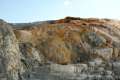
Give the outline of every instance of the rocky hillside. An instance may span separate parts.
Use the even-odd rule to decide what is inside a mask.
[[[120,25],[120,21],[108,19],[104,19],[88,18],[85,19],[81,18],[69,17],[64,18],[66,19],[54,20],[46,21],[30,23],[18,23],[14,24],[12,23],[8,23],[2,20],[0,20],[0,80],[107,80],[116,80],[120,79]]]

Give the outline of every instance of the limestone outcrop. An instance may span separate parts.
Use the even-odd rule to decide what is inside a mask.
[[[120,21],[108,19],[85,18],[66,17],[65,19],[55,20],[46,21],[34,23],[28,23],[24,24],[20,23],[18,24],[8,23],[2,20],[0,20],[0,75],[4,75],[0,78],[0,80],[33,80],[39,79],[38,80],[90,80],[96,79],[98,80],[100,79],[104,80],[107,79],[112,80],[119,79],[120,67]]]
[[[18,46],[17,40],[11,26],[5,22],[4,21],[0,21],[0,53],[1,65],[0,63],[1,69],[0,67],[1,72],[0,74],[2,74],[5,76],[2,78],[5,78],[5,80],[19,80],[23,77],[21,75],[24,70],[23,71],[23,67],[21,61],[21,53],[19,49],[19,44]]]

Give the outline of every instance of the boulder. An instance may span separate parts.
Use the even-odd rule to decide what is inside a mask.
[[[100,57],[101,57],[105,60],[110,60],[112,57],[113,52],[113,48],[102,48],[98,49],[94,49],[93,51],[93,54],[95,54]]]

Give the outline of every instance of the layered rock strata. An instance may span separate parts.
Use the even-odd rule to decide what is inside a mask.
[[[91,80],[95,79],[99,80],[100,79],[104,80],[108,79],[111,80],[120,79],[119,77],[120,69],[120,21],[108,19],[104,19],[88,18],[85,19],[81,18],[67,17],[64,19],[47,21],[31,23],[22,23],[16,24],[4,22],[3,20],[0,20],[0,76],[0,80]]]

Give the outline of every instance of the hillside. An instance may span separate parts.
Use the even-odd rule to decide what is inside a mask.
[[[107,80],[105,79],[114,80],[119,79],[120,67],[120,21],[116,20],[108,19],[86,18],[67,17],[63,19],[46,21],[29,23],[8,23],[2,20],[0,20],[0,70],[0,80],[101,80]]]

